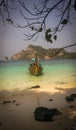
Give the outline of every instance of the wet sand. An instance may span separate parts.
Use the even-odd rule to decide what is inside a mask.
[[[71,94],[76,92],[76,89],[65,89],[67,90],[62,89],[58,89],[57,92],[52,93],[51,91],[41,91],[41,88],[36,88],[38,89],[31,89],[26,91],[18,92],[0,92],[0,130],[76,130],[76,98],[74,101],[68,102],[66,101],[65,97],[70,95]],[[37,107],[41,107],[39,106],[50,108],[56,108],[63,114],[54,117],[54,121],[45,121],[39,122],[41,121],[36,121],[34,117],[34,112]]]

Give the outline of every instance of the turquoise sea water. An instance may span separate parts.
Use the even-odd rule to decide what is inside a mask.
[[[41,90],[46,91],[51,90],[51,91],[56,88],[76,88],[76,60],[72,60],[73,59],[69,60],[56,60],[40,61],[41,65],[42,63],[43,70],[43,74],[40,76],[34,76],[29,73],[28,68],[31,62],[33,61],[29,60],[31,61],[21,61],[5,62],[0,62],[0,91],[4,90],[11,91],[19,91],[24,90],[36,85],[40,85],[41,86]]]

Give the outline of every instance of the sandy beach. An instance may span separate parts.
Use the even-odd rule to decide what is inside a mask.
[[[69,94],[75,93],[76,89],[75,88],[73,89],[59,89],[55,92],[54,93],[50,91],[41,91],[41,88],[34,88],[26,91],[16,92],[5,92],[7,91],[0,92],[0,130],[43,130],[41,129],[48,130],[76,130],[76,99],[73,101],[69,101],[71,102],[66,101],[65,97],[71,95]],[[45,107],[50,109],[52,108],[56,108],[63,114],[56,116],[55,116],[53,121],[39,121],[35,120],[34,113],[34,112],[37,107]]]

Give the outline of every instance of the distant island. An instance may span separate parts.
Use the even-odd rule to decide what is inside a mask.
[[[26,49],[27,50],[21,50],[23,51],[19,52],[18,53],[13,55],[10,60],[27,60],[31,59],[35,57],[35,51],[39,59],[45,60],[56,59],[75,59],[76,57],[76,53],[74,52],[66,52],[65,49],[56,48],[52,49],[51,48],[47,49],[45,49],[40,46],[29,45]]]

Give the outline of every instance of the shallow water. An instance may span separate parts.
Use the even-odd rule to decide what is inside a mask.
[[[32,61],[31,60],[29,61],[21,61],[5,62],[0,62],[0,92],[1,90],[14,91],[19,91],[27,89],[35,85],[40,85],[42,91],[54,91],[52,90],[60,88],[63,89],[72,88],[76,88],[76,60],[72,60],[72,59],[70,60],[54,60],[44,61],[40,61],[41,65],[42,63],[43,70],[43,74],[40,76],[34,76],[29,73],[28,69],[29,65]]]

